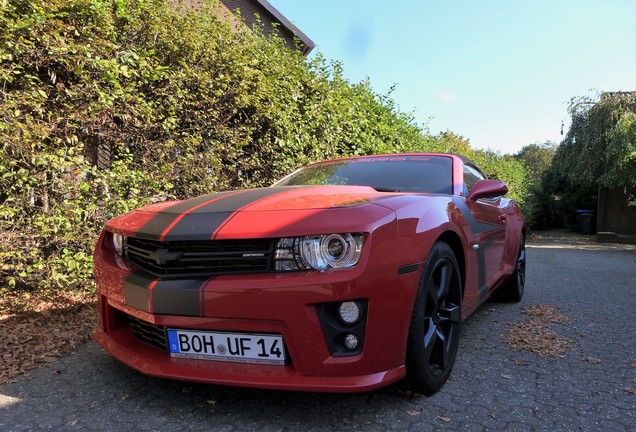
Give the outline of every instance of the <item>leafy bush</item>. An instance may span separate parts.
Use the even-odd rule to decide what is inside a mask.
[[[181,198],[235,188],[261,186],[307,162],[338,156],[390,152],[453,149],[452,140],[426,135],[411,115],[400,112],[389,96],[375,94],[367,81],[353,84],[344,79],[341,65],[317,56],[308,61],[298,52],[289,50],[281,40],[261,35],[219,19],[215,0],[202,0],[198,6],[187,6],[174,0],[3,0],[0,19],[0,287],[22,287],[32,289],[92,289],[91,266],[92,247],[106,219],[146,203],[157,197]],[[483,154],[486,169],[508,181],[517,197],[523,199],[523,182],[514,161],[491,154]]]
[[[461,154],[467,157],[477,164],[488,177],[504,181],[509,186],[509,192],[506,197],[514,199],[523,207],[525,214],[529,211],[528,199],[531,191],[532,176],[531,172],[525,163],[510,155],[503,155],[493,151],[487,150],[472,149],[468,141],[462,137],[449,132],[445,132],[433,137],[432,143],[426,146],[428,150],[432,151]]]

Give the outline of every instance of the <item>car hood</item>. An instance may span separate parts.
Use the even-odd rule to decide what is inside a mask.
[[[275,187],[239,190],[202,196],[178,202],[182,205],[168,207],[160,211],[167,213],[182,213],[186,211],[195,211],[201,213],[213,213],[221,211],[280,211],[333,208],[338,207],[350,207],[366,204],[385,195],[377,192],[372,187],[350,186],[290,186],[286,187]],[[153,210],[145,208],[141,211]]]
[[[390,208],[373,205],[391,198],[393,194],[381,193],[369,187],[355,186],[295,186],[291,187],[276,187],[231,191],[202,196],[182,201],[176,201],[153,204],[110,220],[107,225],[109,230],[135,237],[164,241],[204,239],[240,238],[327,233],[336,228],[339,232],[353,231],[360,232],[373,229],[373,225],[396,217]]]

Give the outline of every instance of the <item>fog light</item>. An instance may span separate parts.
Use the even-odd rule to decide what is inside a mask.
[[[350,302],[344,302],[340,305],[338,310],[339,318],[346,324],[350,325],[355,323],[359,320],[361,312],[360,307],[358,303],[349,301]]]
[[[347,350],[353,351],[357,349],[359,345],[359,340],[357,336],[353,334],[347,334],[345,338],[344,339],[344,345]]]

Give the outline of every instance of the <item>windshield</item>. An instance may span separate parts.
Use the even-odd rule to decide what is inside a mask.
[[[448,194],[452,194],[452,158],[440,156],[393,156],[378,157],[337,160],[318,163],[303,168],[278,182],[273,186],[318,185],[346,185],[369,186],[379,191],[392,192],[410,192]]]

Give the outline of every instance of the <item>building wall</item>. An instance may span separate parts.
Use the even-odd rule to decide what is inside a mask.
[[[625,236],[636,236],[636,206],[629,206],[627,197],[622,189],[599,189],[597,219],[597,232],[610,232]]]

